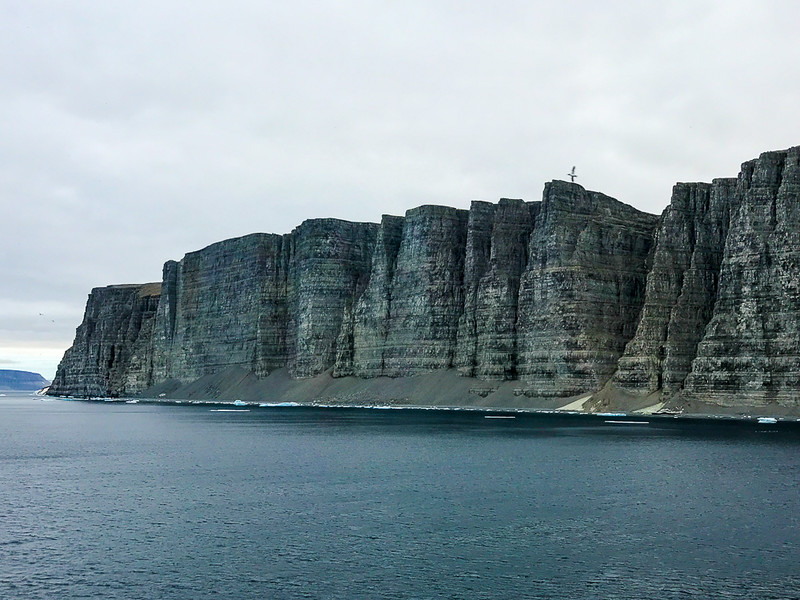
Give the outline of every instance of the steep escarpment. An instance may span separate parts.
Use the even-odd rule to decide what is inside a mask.
[[[199,251],[187,254],[180,262],[170,261],[164,266],[161,303],[158,309],[155,328],[153,380],[175,379],[187,382],[230,365],[261,372],[284,365],[287,358],[286,325],[287,303],[286,267],[283,260],[284,240],[280,235],[254,234],[245,237],[219,242]]]
[[[93,289],[89,296],[82,324],[78,327],[72,347],[66,351],[49,390],[50,395],[99,396],[117,396],[132,390],[144,389],[152,380],[152,344],[154,328],[160,296],[160,285],[155,283],[140,285],[119,285]]]
[[[369,281],[369,272],[377,236],[378,225],[366,223],[351,223],[334,219],[316,219],[305,222],[289,236],[290,244],[287,260],[289,267],[288,294],[288,355],[287,366],[291,376],[299,378],[312,376],[332,367],[337,355],[337,342],[344,322],[352,311],[355,299],[362,295]]]
[[[376,225],[328,219],[316,219],[305,222],[289,235],[254,234],[214,244],[202,250],[188,254],[179,262],[170,261],[164,267],[163,300],[159,307],[154,342],[154,376],[148,384],[169,379],[185,382],[235,366],[264,377],[276,368],[287,367],[294,377],[309,377],[320,373],[332,365],[345,310],[364,289],[375,242]]]
[[[466,238],[467,211],[438,206],[421,206],[406,213],[403,230],[389,293],[391,303],[387,323],[386,341],[382,349],[383,375],[397,377],[451,367],[455,353],[458,319],[463,307],[463,267]],[[357,374],[362,372],[358,363],[355,368]]]
[[[645,266],[657,218],[574,184],[555,181],[547,186],[542,202],[503,199],[498,203],[474,202],[469,211],[439,206],[419,206],[401,217],[385,215],[380,224],[353,223],[332,219],[310,219],[287,235],[255,234],[220,242],[164,265],[160,296],[152,300],[144,327],[120,341],[114,335],[127,327],[120,298],[90,297],[91,324],[81,328],[64,364],[56,392],[80,395],[124,395],[167,381],[183,384],[233,368],[262,378],[283,367],[295,379],[314,377],[328,370],[336,377],[404,377],[450,369],[483,380],[523,380],[526,396],[562,396],[591,391],[608,378],[612,363],[632,334],[643,296]],[[545,358],[549,336],[558,330],[558,351]],[[550,381],[555,372],[567,378],[555,387]]]
[[[528,261],[529,243],[541,202],[527,203],[521,200],[501,199],[497,205],[484,202],[472,202],[468,227],[464,280],[465,300],[463,313],[459,320],[456,365],[463,375],[485,379],[516,379],[518,363],[517,350],[517,328],[520,281]]]
[[[384,215],[378,230],[371,266],[369,281],[363,293],[353,304],[352,309],[346,311],[343,320],[343,327],[338,340],[338,351],[334,374],[338,376],[357,375],[361,377],[375,377],[383,374],[384,366],[384,356],[389,328],[389,320],[391,307],[392,287],[397,258],[403,234],[404,221],[402,217]]]
[[[702,399],[729,406],[746,401],[750,404],[796,406],[800,403],[800,217],[800,147],[786,151],[764,153],[758,159],[744,164],[735,189],[738,203],[732,214],[719,277],[719,288],[712,317],[698,346],[697,353],[684,386],[684,398]]]
[[[192,384],[194,392],[214,396],[217,375],[244,381],[308,381],[301,388],[311,394],[324,378],[327,393],[347,388],[346,381],[375,381],[358,389],[375,391],[387,380],[446,372],[476,383],[464,387],[487,403],[494,393],[506,403],[533,406],[595,394],[590,407],[612,407],[631,397],[665,402],[673,409],[689,410],[700,405],[798,407],[800,394],[800,201],[800,149],[766,153],[744,165],[738,178],[675,185],[670,204],[659,218],[572,183],[557,181],[547,184],[541,201],[503,199],[496,203],[474,201],[469,210],[423,205],[400,216],[384,216],[379,225],[313,218],[286,235],[255,234],[220,242],[165,264],[161,285],[98,287],[89,297],[84,320],[53,381],[52,393],[82,396],[114,396]]]
[[[771,407],[777,411],[800,406],[800,207],[800,147],[783,151],[763,153],[758,159],[744,163],[737,179],[717,179],[710,184],[679,184],[674,187],[671,205],[664,211],[656,237],[656,244],[642,316],[608,389],[639,395],[658,394],[668,407],[683,410],[697,402],[724,407]]]
[[[648,257],[652,244],[657,217],[636,210],[603,195],[565,182],[553,182],[546,187],[543,201],[531,239],[528,263],[520,284],[518,330],[519,376],[530,383],[525,393],[545,397],[575,395],[596,390],[604,384],[616,369],[617,361],[633,334],[644,297]]]
[[[621,358],[613,380],[615,385],[629,393],[648,394],[661,390],[668,396],[680,391],[696,353],[697,346],[710,319],[716,299],[719,273],[729,225],[731,208],[736,206],[736,179],[718,179],[711,183],[678,183],[673,189],[671,203],[664,211],[656,236],[656,246],[647,280],[646,299],[635,334]]]

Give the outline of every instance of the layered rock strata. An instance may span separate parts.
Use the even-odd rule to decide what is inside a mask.
[[[289,247],[286,257],[288,268],[287,292],[288,310],[286,321],[288,327],[286,367],[294,378],[310,377],[332,367],[337,355],[337,341],[346,317],[352,311],[355,299],[362,295],[367,286],[378,229],[378,225],[366,223],[354,223],[333,219],[313,219],[305,222],[289,236]]]
[[[764,153],[757,159],[744,164],[736,186],[737,205],[732,212],[719,277],[719,287],[711,319],[700,342],[684,387],[685,397],[700,398],[730,406],[740,403],[745,397],[750,404],[796,406],[800,403],[800,199],[800,147],[786,151]]]
[[[154,343],[154,381],[173,378],[186,382],[230,365],[264,373],[285,363],[287,358],[286,323],[287,308],[286,269],[283,259],[284,239],[280,235],[254,234],[217,243],[202,250],[187,254],[180,262],[169,261],[164,267],[162,301],[159,306]]]
[[[736,179],[717,179],[711,183],[680,183],[674,186],[671,202],[662,215],[656,238],[656,246],[647,280],[646,299],[635,334],[621,358],[613,380],[614,384],[629,393],[648,394],[662,390],[667,397],[680,391],[696,354],[697,346],[710,319],[717,294],[719,272],[729,225],[731,207],[736,205]]]
[[[463,313],[459,320],[456,366],[463,375],[485,379],[505,379],[512,380],[517,378],[517,323],[520,280],[528,262],[529,242],[542,203],[526,203],[521,200],[501,199],[497,205],[484,202],[472,202],[468,227],[464,283],[465,297]]]
[[[680,409],[693,400],[727,407],[750,406],[800,407],[800,208],[800,147],[782,151],[764,153],[757,159],[744,163],[737,179],[718,179],[709,184],[676,184],[671,203],[662,216],[642,314],[634,339],[628,344],[610,386],[634,394],[659,394],[666,403]]]
[[[455,351],[458,319],[463,308],[463,269],[466,238],[467,211],[438,206],[423,206],[407,211],[389,294],[390,302],[386,341],[382,349],[383,375],[394,377],[408,375],[451,367]]]
[[[543,200],[529,244],[528,264],[520,282],[518,330],[518,376],[530,383],[528,393],[546,397],[575,395],[595,390],[602,386],[614,372],[626,344],[632,337],[643,301],[647,272],[647,258],[651,249],[657,217],[641,212],[596,192],[588,192],[579,186],[557,181],[546,186]]]
[[[462,376],[486,381],[481,390],[491,390],[491,381],[519,381],[514,391],[531,402],[598,392],[681,402],[697,399],[726,406],[753,405],[800,406],[800,282],[800,150],[767,153],[743,165],[739,178],[676,184],[670,204],[659,218],[572,183],[551,181],[539,202],[504,199],[497,204],[474,201],[469,210],[425,205],[374,224],[315,218],[286,235],[255,234],[218,243],[165,264],[162,284],[93,289],[74,344],[61,363],[50,393],[84,396],[128,395],[171,380],[184,384],[233,368],[261,379],[281,368],[292,378],[312,378],[329,371],[335,377],[404,377],[453,369]]]
[[[141,390],[152,382],[153,346],[154,330],[160,295],[160,284],[153,283],[141,285],[119,285],[93,289],[89,296],[82,324],[78,327],[73,345],[66,351],[49,390],[50,395],[69,395],[87,397],[109,396],[124,390]]]

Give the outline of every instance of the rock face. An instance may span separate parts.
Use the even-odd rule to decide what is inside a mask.
[[[464,280],[465,298],[463,314],[459,320],[456,366],[463,375],[485,379],[517,379],[518,356],[517,343],[517,328],[520,281],[528,261],[529,241],[542,203],[526,203],[521,200],[501,199],[497,205],[481,202],[472,202],[468,229]]]
[[[245,237],[219,242],[199,251],[187,254],[181,262],[170,261],[164,267],[162,295],[155,326],[153,380],[175,379],[187,382],[230,365],[265,372],[284,364],[287,358],[286,327],[287,302],[286,283],[286,269],[281,258],[285,240],[280,235],[254,234]],[[122,393],[132,388],[114,390]]]
[[[718,278],[729,224],[731,207],[736,203],[736,179],[716,179],[712,184],[698,183],[679,183],[674,188],[670,205],[664,211],[656,237],[656,247],[647,281],[646,299],[634,338],[626,348],[613,382],[629,393],[648,394],[662,390],[667,397],[680,391],[696,354],[697,346],[710,319],[717,295]]]
[[[722,406],[800,406],[800,278],[800,147],[783,151],[763,153],[758,159],[744,163],[738,179],[719,179],[710,184],[676,184],[671,203],[661,218],[642,316],[633,340],[629,343],[611,384],[629,393],[642,394],[660,393],[663,399],[679,408],[685,400],[698,400]]]
[[[154,325],[159,303],[161,286],[156,283],[140,285],[119,285],[93,289],[88,299],[83,321],[76,331],[76,337],[72,347],[65,352],[49,391],[50,395],[68,395],[88,397],[116,396],[129,390],[143,389],[152,379],[152,345]]]
[[[278,368],[287,367],[295,378],[315,375],[332,366],[345,310],[364,289],[375,242],[377,226],[329,219],[308,220],[289,235],[255,234],[221,242],[187,255],[179,262],[170,261],[164,266],[163,299],[159,307],[154,342],[154,375],[148,384],[169,379],[185,382],[231,367],[239,367],[263,376]],[[129,394],[134,388],[124,388]]]
[[[519,376],[530,383],[529,394],[546,397],[576,395],[601,388],[614,372],[619,358],[632,335],[644,300],[647,258],[652,246],[657,217],[641,212],[596,192],[587,192],[579,186],[554,181],[545,188],[544,198],[530,242],[528,264],[522,276],[519,297]]]
[[[540,202],[505,199],[496,204],[474,201],[469,210],[425,205],[374,224],[314,218],[286,235],[254,234],[216,244],[165,264],[161,285],[98,287],[90,295],[83,324],[60,366],[50,393],[84,396],[127,395],[170,380],[186,383],[233,368],[262,379],[281,367],[295,380],[330,372],[334,377],[403,377],[448,370],[483,381],[519,380],[515,393],[532,402],[602,392],[642,398],[652,395],[676,404],[694,399],[730,406],[749,404],[797,406],[800,393],[800,359],[796,348],[800,335],[800,150],[767,153],[743,165],[739,178],[675,185],[670,204],[659,219],[573,183],[549,182]]]
[[[719,277],[719,287],[712,317],[697,348],[697,354],[685,383],[685,394],[690,397],[706,398],[723,405],[733,406],[746,398],[750,404],[797,406],[800,387],[800,240],[800,147],[786,151],[764,153],[758,159],[744,164],[736,186],[737,205],[732,212]]]
[[[463,308],[463,270],[468,212],[440,206],[423,206],[407,212],[389,294],[391,303],[389,312],[386,341],[383,350],[383,375],[396,377],[452,367],[455,352],[458,319]]]
[[[355,374],[361,377],[374,377],[384,374],[384,356],[389,328],[389,322],[391,311],[391,294],[398,253],[403,234],[404,218],[384,215],[378,231],[370,272],[369,282],[363,294],[358,298],[353,307],[345,316],[343,331],[339,341],[340,350],[334,373],[338,376],[342,376]]]
[[[289,236],[290,244],[287,257],[289,275],[288,286],[288,309],[287,365],[291,376],[299,378],[312,376],[333,367],[337,354],[337,340],[346,317],[352,313],[354,301],[362,294],[368,283],[369,271],[379,226],[373,224],[353,223],[332,219],[316,219],[305,222]]]

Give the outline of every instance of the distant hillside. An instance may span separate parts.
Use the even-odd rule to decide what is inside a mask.
[[[37,390],[48,386],[50,382],[40,374],[31,372],[14,370],[6,370],[0,369],[0,390]]]

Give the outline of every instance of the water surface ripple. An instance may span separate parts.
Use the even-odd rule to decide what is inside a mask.
[[[255,598],[453,598],[486,599],[675,598],[772,599],[800,598],[800,434],[796,427],[722,423],[652,422],[648,425],[613,425],[599,418],[519,415],[514,419],[488,419],[476,412],[263,408],[240,413],[211,411],[208,407],[44,401],[33,396],[0,397],[0,598]]]

